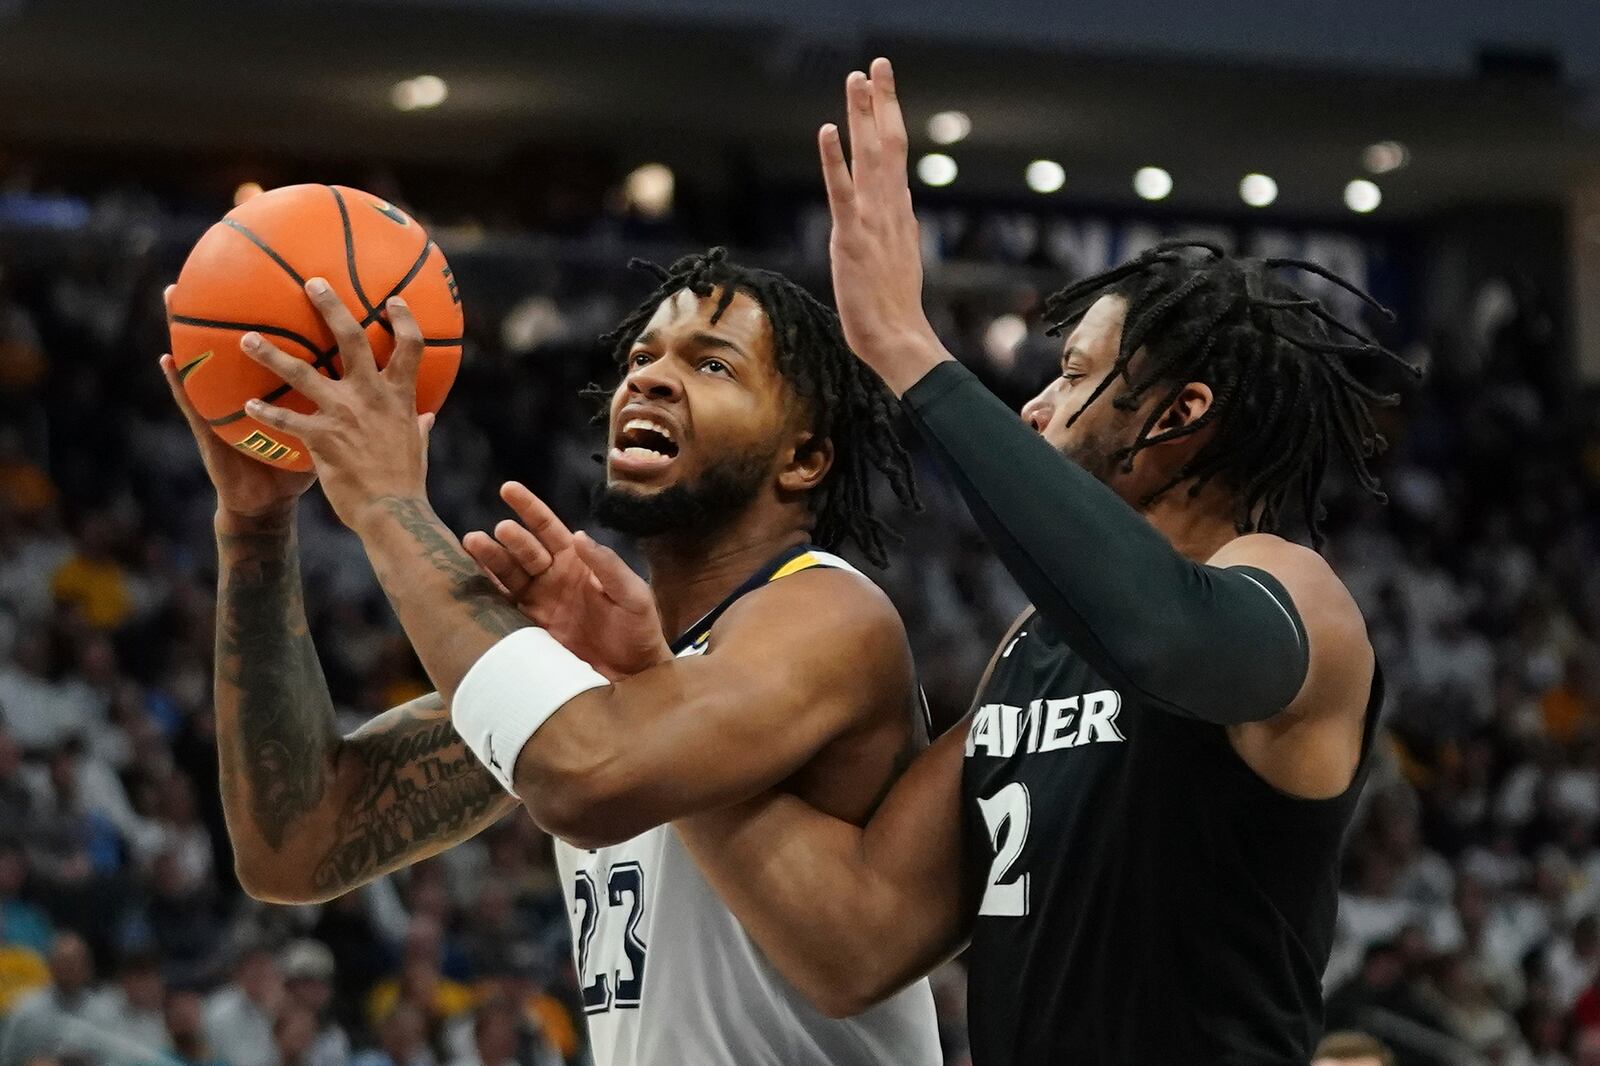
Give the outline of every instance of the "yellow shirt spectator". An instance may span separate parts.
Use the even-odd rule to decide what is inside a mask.
[[[131,613],[132,603],[122,569],[110,559],[93,559],[80,555],[73,555],[57,570],[52,581],[52,591],[57,600],[78,608],[90,624],[101,630],[113,630],[122,624]]]
[[[50,985],[51,977],[47,963],[38,953],[28,948],[12,945],[0,945],[0,1015],[8,1014],[22,996]]]

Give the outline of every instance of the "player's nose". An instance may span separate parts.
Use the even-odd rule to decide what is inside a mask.
[[[1036,432],[1042,433],[1049,424],[1055,412],[1055,405],[1042,394],[1027,402],[1021,410],[1021,418]]]
[[[633,394],[659,400],[678,400],[682,393],[681,378],[667,365],[668,359],[657,359],[630,372],[627,379],[628,391]]]

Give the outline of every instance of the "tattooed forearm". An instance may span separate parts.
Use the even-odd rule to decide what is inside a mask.
[[[501,637],[529,624],[525,617],[494,587],[430,508],[425,500],[400,497],[384,497],[378,502],[398,523],[420,549],[429,567],[449,581],[451,598],[466,607],[471,620],[492,636]]]
[[[261,838],[274,850],[281,849],[291,824],[315,808],[326,790],[331,751],[337,742],[332,704],[306,623],[293,529],[286,520],[280,527],[241,531],[218,530],[219,588],[216,645],[215,695],[224,735],[220,750],[225,799],[241,816],[245,809]]]
[[[318,896],[337,893],[364,882],[404,860],[410,862],[474,834],[516,803],[478,762],[453,729],[442,701],[436,694],[393,711],[367,730],[347,739],[341,758],[353,762],[360,784],[345,803],[337,820],[334,843],[319,862],[312,878]]]
[[[475,760],[452,728],[444,701],[437,693],[386,712],[346,739],[337,734],[332,704],[308,630],[291,520],[242,521],[218,516],[219,588],[216,648],[216,696],[223,795],[241,877],[255,896],[287,902],[330,898],[393,868],[432,854],[479,831],[516,803]],[[448,535],[435,530],[435,538],[448,544]]]

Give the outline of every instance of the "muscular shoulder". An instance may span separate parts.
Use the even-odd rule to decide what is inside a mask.
[[[728,609],[712,628],[707,654],[751,656],[764,668],[783,671],[798,683],[829,687],[851,678],[851,689],[867,693],[894,680],[912,683],[911,657],[902,620],[886,594],[868,578],[844,569],[817,567],[772,582],[749,593]]]
[[[1219,568],[1250,566],[1267,572],[1285,588],[1306,632],[1313,660],[1324,654],[1340,661],[1372,654],[1365,623],[1350,592],[1323,557],[1311,549],[1270,534],[1250,534],[1228,543],[1208,563]]]
[[[1275,536],[1259,534],[1239,538],[1223,548],[1208,562],[1215,567],[1250,566],[1267,572],[1287,590],[1304,629],[1309,653],[1307,677],[1299,693],[1282,715],[1229,730],[1234,747],[1250,766],[1278,789],[1307,798],[1323,798],[1344,791],[1357,763],[1376,661],[1364,621],[1351,594],[1326,561],[1314,551]]]
[[[904,625],[888,596],[867,577],[845,569],[819,566],[773,581],[743,596],[721,616],[711,633],[711,646],[726,640],[736,631],[745,632],[757,625],[779,633],[797,629],[811,630],[820,642],[831,645],[857,638],[880,635],[904,638]]]

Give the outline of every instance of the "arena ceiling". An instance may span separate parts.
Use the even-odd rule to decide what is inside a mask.
[[[1137,166],[1159,164],[1176,177],[1175,209],[1239,211],[1239,176],[1261,170],[1279,182],[1278,211],[1299,216],[1340,215],[1343,185],[1360,175],[1363,146],[1390,138],[1410,147],[1411,165],[1381,179],[1384,218],[1405,218],[1458,206],[1553,200],[1600,173],[1600,119],[1586,92],[1552,72],[1512,63],[1493,76],[1160,58],[889,34],[868,37],[760,26],[442,6],[411,8],[364,3],[208,2],[193,0],[0,0],[0,159],[59,149],[195,150],[241,159],[283,156],[400,161],[480,169],[537,159],[541,144],[581,145],[608,152],[620,167],[659,158],[689,172],[724,173],[731,155],[771,177],[812,180],[811,132],[836,114],[842,73],[881,51],[895,57],[915,130],[937,109],[958,108],[972,117],[972,136],[951,151],[961,164],[961,189],[1026,197],[1021,171],[1035,157],[1060,160],[1068,177],[1059,197],[1104,205],[1135,204],[1129,181]],[[426,72],[446,79],[450,96],[437,110],[400,112],[389,101],[394,82]]]

